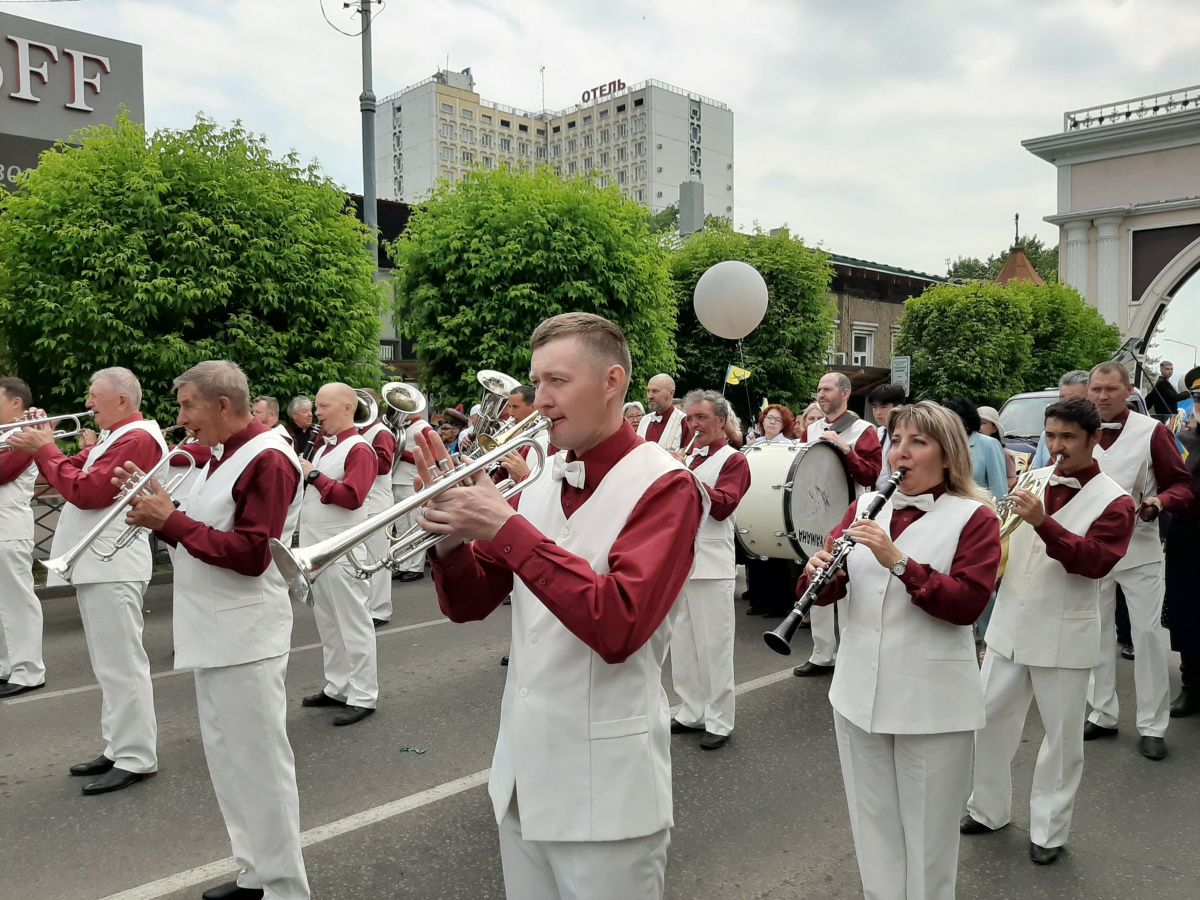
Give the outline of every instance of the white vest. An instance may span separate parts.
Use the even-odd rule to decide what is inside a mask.
[[[1150,452],[1150,443],[1157,421],[1146,415],[1131,411],[1116,440],[1107,450],[1102,449],[1098,441],[1094,448],[1093,455],[1104,473],[1130,495],[1137,509],[1144,499],[1157,494],[1157,485]],[[1136,517],[1133,535],[1127,553],[1113,571],[1118,571],[1149,563],[1162,561],[1163,555],[1158,521],[1146,522]]]
[[[841,603],[841,641],[830,694],[832,708],[861,728],[871,733],[926,734],[977,730],[984,725],[983,695],[971,626],[958,626],[936,618],[915,607],[903,583],[878,563],[868,548],[858,544],[848,558],[849,591]],[[963,497],[943,493],[932,510],[910,524],[894,544],[914,560],[946,574],[950,571],[963,528],[982,504]],[[886,534],[890,532],[892,506],[890,501],[875,519]],[[876,493],[870,492],[857,500],[859,514]]]
[[[620,840],[650,834],[673,825],[668,699],[660,680],[670,640],[672,618],[669,614],[648,641],[621,664],[608,664],[566,628],[517,577],[512,597],[512,647],[489,786],[497,823],[504,817],[515,789],[518,796],[523,837],[527,840],[586,841]],[[561,483],[551,478],[538,479],[522,492],[518,510],[532,525],[563,548],[586,559],[596,573],[607,574],[610,549],[645,491],[662,476],[684,467],[654,444],[641,443],[624,456],[568,521],[560,506]],[[707,512],[707,494],[699,493]]]
[[[31,462],[16,478],[9,482],[0,486],[0,542],[33,540],[35,536],[34,519],[31,506],[38,470],[36,465]],[[21,451],[9,451],[16,454]]]
[[[174,555],[174,619],[175,669],[224,667],[275,657],[289,652],[292,623],[291,605],[287,587],[277,568],[272,563],[262,576],[251,577],[192,558],[182,542]],[[187,516],[220,531],[231,532],[234,526],[235,504],[231,492],[249,465],[263,452],[280,451],[299,474],[300,467],[289,440],[272,430],[258,435],[223,460],[210,479],[208,465],[201,471],[189,499]],[[288,547],[299,516],[303,482],[298,480],[280,540]]]
[[[694,579],[727,579],[735,577],[734,523],[732,515],[719,522],[707,516],[701,527],[696,551],[695,564],[690,577]],[[726,444],[712,454],[692,472],[697,479],[709,487],[715,486],[727,459],[738,454],[732,446]]]
[[[304,491],[300,522],[300,541],[303,546],[338,534],[348,527],[363,522],[368,516],[367,508],[369,500],[357,509],[349,510],[335,504],[324,504],[317,488],[314,486]],[[339,440],[331,451],[324,441],[316,453],[313,463],[317,471],[336,481],[341,481],[345,474],[345,460],[352,447],[368,443],[359,435],[355,434],[344,440]]]
[[[90,549],[84,552],[72,573],[71,584],[84,584],[130,582],[149,582],[153,565],[148,532],[143,528],[131,545],[117,552],[111,561],[102,563]],[[110,506],[95,510],[83,510],[67,502],[61,511],[51,545],[51,557],[57,557],[66,553],[110,511]],[[167,448],[159,426],[154,421],[142,419],[127,424],[117,429],[96,444],[82,466],[84,474],[123,436],[133,431],[143,431],[151,435],[165,456]],[[127,527],[123,516],[117,516],[93,546],[107,551]],[[54,574],[48,573],[47,586],[62,585],[67,583]]]
[[[412,420],[404,429],[404,441],[402,446],[398,444],[391,479],[393,484],[405,485],[409,486],[413,485],[416,473],[416,464],[402,460],[402,451],[411,454],[416,447],[416,433],[425,430],[429,431],[428,437],[440,443],[440,439],[426,420]]]
[[[666,420],[665,426],[656,444],[671,452],[680,449],[683,427],[686,417],[684,413],[672,404]],[[637,431],[639,436],[646,438],[654,414],[646,413],[639,423]]]
[[[392,485],[392,470],[381,475],[377,475],[370,489],[366,503],[368,516],[389,508],[393,505]],[[376,422],[365,430],[362,434],[363,439],[373,448],[373,441],[378,434],[389,429],[381,422]]]
[[[1100,580],[1069,574],[1060,563],[1047,555],[1045,543],[1028,523],[1020,525],[1009,538],[1009,559],[985,637],[990,650],[1015,663],[1037,667],[1090,668],[1099,663],[1101,651],[1099,611]],[[1051,518],[1072,534],[1082,536],[1112,502],[1126,493],[1110,478],[1102,473],[1093,477]],[[1037,471],[1049,473],[1053,466]]]

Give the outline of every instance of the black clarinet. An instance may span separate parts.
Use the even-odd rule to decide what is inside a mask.
[[[311,462],[323,433],[323,426],[318,422],[310,431],[309,437],[299,455],[304,460]]]
[[[855,542],[850,536],[844,534],[835,541],[832,550],[832,558],[827,566],[814,576],[805,592],[796,603],[793,609],[775,629],[764,633],[763,637],[768,647],[782,655],[791,655],[790,644],[801,621],[824,590],[844,567]],[[873,499],[857,520],[872,520],[877,516],[899,485],[905,474],[905,470],[897,470]]]

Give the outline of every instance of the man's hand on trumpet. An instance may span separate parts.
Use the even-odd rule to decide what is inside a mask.
[[[33,454],[44,447],[54,443],[53,428],[48,422],[39,424],[38,419],[45,419],[47,415],[44,410],[31,406],[26,416],[30,426],[21,429],[10,435],[5,442],[8,447]]]
[[[156,479],[152,479],[129,501],[130,507],[125,519],[127,525],[143,527],[153,530],[161,530],[176,507],[170,495]],[[130,461],[115,470],[111,483],[123,491],[133,487],[136,481],[144,477],[144,473]]]
[[[1046,517],[1045,508],[1040,498],[1025,489],[1019,489],[1012,492],[1008,497],[1011,498],[1012,508],[1016,515],[1036,528],[1043,523]]]
[[[471,540],[491,540],[515,512],[491,480],[484,476],[464,481],[432,498],[418,510],[417,522],[427,532],[446,536],[450,539],[438,545],[439,554],[445,554],[463,542]],[[424,432],[418,432],[414,454],[417,472],[415,486],[418,491],[432,484],[438,471],[449,475],[455,466],[443,444],[429,440]]]

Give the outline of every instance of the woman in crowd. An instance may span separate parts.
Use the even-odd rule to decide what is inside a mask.
[[[981,418],[974,405],[960,398],[943,400],[941,405],[957,415],[966,430],[974,481],[981,487],[986,490],[998,501],[1008,494],[1008,484],[1004,450],[998,441],[980,434]]]
[[[787,406],[780,404],[770,404],[762,410],[759,417],[759,432],[761,436],[754,443],[790,443],[794,440],[791,436],[795,421],[795,416]]]
[[[793,438],[802,442],[806,440],[808,426],[817,421],[823,418],[823,413],[818,404],[813,402],[796,418],[792,431]]]
[[[624,403],[622,414],[625,420],[636,430],[645,413],[643,405],[639,402],[635,401]]]
[[[796,567],[794,561],[782,559],[771,559],[765,560],[751,559],[746,561],[747,590],[741,596],[750,603],[745,614],[753,616],[782,617],[792,608],[791,585],[795,583]],[[790,436],[795,423],[795,416],[787,406],[780,404],[770,404],[761,411],[758,422],[760,436],[753,442],[752,447],[773,443],[790,444],[794,439]]]
[[[979,431],[982,435],[993,438],[1000,443],[1004,450],[1008,488],[1010,491],[1015,487],[1017,480],[1015,456],[1013,452],[1004,446],[1004,434],[998,411],[994,408],[989,406],[981,406],[976,410],[982,422]]]

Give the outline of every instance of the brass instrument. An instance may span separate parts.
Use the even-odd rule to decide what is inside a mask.
[[[330,566],[378,531],[386,528],[443,492],[488,471],[500,462],[505,455],[527,445],[537,454],[537,461],[528,478],[519,484],[510,484],[501,492],[507,500],[516,495],[545,471],[547,459],[538,437],[550,428],[550,420],[536,412],[495,438],[500,443],[491,450],[463,465],[443,471],[432,483],[410,497],[331,538],[293,551],[277,539],[270,540],[270,551],[275,564],[283,576],[294,601],[312,604],[311,585]],[[386,565],[388,560],[397,561],[432,547],[443,537],[422,531],[423,538],[400,546],[394,543],[380,565]],[[360,573],[364,567],[353,565]]]
[[[101,536],[120,515],[124,515],[132,500],[144,491],[152,479],[159,477],[171,467],[172,460],[178,457],[186,460],[186,468],[163,484],[163,489],[169,494],[178,489],[195,469],[195,460],[186,450],[177,449],[167,452],[149,472],[138,474],[126,482],[102,518],[67,553],[40,562],[46,569],[69,583],[74,567],[89,549],[100,560],[106,562],[111,561],[119,551],[131,545],[145,529],[140,526],[130,525],[103,549],[100,544]]]
[[[690,455],[699,436],[699,433],[694,433],[686,448],[682,451],[685,462]]]
[[[1028,471],[1023,474],[1011,492],[996,503],[996,512],[1000,519],[1000,536],[1002,540],[1009,537],[1025,520],[1016,514],[1014,493],[1019,490],[1023,490],[1042,500],[1049,483],[1050,477],[1062,460],[1062,454],[1057,454],[1050,468]]]
[[[406,427],[413,417],[423,411],[427,405],[426,397],[414,387],[404,382],[389,382],[382,387],[381,396],[388,410],[383,419],[395,434],[399,443]]]
[[[520,382],[511,376],[494,370],[480,370],[477,374],[477,379],[485,390],[480,404],[481,410],[473,430],[475,440],[483,450],[488,451],[497,445],[487,438],[494,438],[497,431],[502,429],[506,421],[505,411],[510,393],[520,386]]]
[[[0,426],[0,453],[10,451],[14,448],[7,445],[8,437],[26,428],[69,421],[74,423],[73,427],[69,427],[54,431],[53,436],[55,440],[64,439],[77,436],[83,429],[83,421],[94,417],[95,413],[90,410],[79,413],[37,418],[30,417],[28,414],[21,420]]]
[[[379,417],[379,405],[372,395],[364,389],[355,389],[357,401],[353,422],[355,426],[361,429],[369,425]]]

